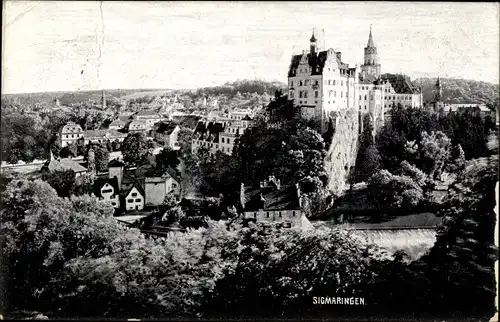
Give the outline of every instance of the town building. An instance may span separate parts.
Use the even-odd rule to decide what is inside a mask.
[[[156,141],[165,145],[165,147],[168,147],[172,149],[179,149],[178,140],[178,134],[181,128],[177,124],[170,122],[162,122],[157,123],[154,127],[154,138]]]
[[[64,147],[71,144],[76,144],[79,139],[84,137],[84,132],[81,126],[80,125],[73,122],[68,122],[67,124],[62,127],[59,134],[60,134],[60,141],[61,147]]]
[[[244,219],[249,221],[279,224],[286,228],[307,228],[311,225],[302,210],[301,197],[301,193],[298,185],[281,185],[280,180],[275,178],[274,176],[270,176],[267,180],[262,181],[258,187],[248,187],[241,183],[240,202]]]
[[[422,107],[422,90],[412,85],[409,79],[401,75],[381,75],[381,65],[370,27],[370,31],[367,45],[364,50],[364,64],[360,67],[356,66],[352,68],[342,60],[342,53],[331,49],[318,52],[317,41],[314,32],[311,38],[309,51],[304,50],[302,54],[292,55],[291,61],[288,73],[288,97],[299,111],[301,118],[314,119],[320,122],[322,132],[326,131],[329,120],[335,118],[337,111],[345,109],[353,109],[358,111],[360,121],[365,114],[369,114],[376,128],[383,124],[386,111],[394,103],[400,102],[404,105],[415,107]]]
[[[124,205],[125,210],[129,211],[136,210],[140,210],[144,209],[145,200],[144,193],[143,189],[135,182],[130,189],[122,190],[120,194],[122,201],[121,201]]]
[[[56,159],[51,150],[49,160],[42,166],[41,171],[42,175],[49,173],[53,173],[57,171],[65,171],[72,170],[75,174],[76,183],[80,183],[83,176],[88,173],[88,169],[83,166],[70,158],[64,158]]]
[[[116,209],[120,209],[120,198],[118,182],[117,178],[106,178],[102,179],[99,179],[94,182],[94,193],[97,198],[104,201],[108,203]]]
[[[127,135],[126,133],[120,132],[116,130],[107,129],[109,130],[90,130],[84,131],[84,142],[85,144],[92,143],[104,143],[108,141],[114,141],[116,140],[120,142],[123,142]]]
[[[134,119],[136,120],[132,120],[126,125],[126,129],[129,133],[142,132],[146,132],[152,129],[146,120],[138,119]]]
[[[163,204],[166,195],[171,193],[178,198],[180,198],[181,192],[181,181],[174,169],[170,168],[163,172],[159,172],[150,164],[146,164],[131,170],[124,170],[124,165],[121,161],[113,160],[109,164],[108,177],[116,180],[119,191],[128,191],[134,187],[140,188],[140,193],[144,200],[142,209],[146,206],[158,206]],[[123,207],[127,210],[131,210],[129,208]],[[131,209],[136,209],[132,207]]]
[[[131,115],[119,115],[114,121],[109,124],[109,129],[114,130],[120,130],[125,129],[130,120]]]
[[[145,121],[145,122],[149,128],[150,129],[157,123],[165,119],[164,117],[153,111],[144,110],[146,111],[141,111],[137,112],[134,116],[137,120],[141,120]]]
[[[223,119],[223,117],[215,118],[212,120],[200,120],[194,130],[191,147],[192,153],[196,153],[201,146],[207,148],[210,154],[215,154],[218,150],[228,155],[232,155],[234,147],[239,137],[244,134],[245,131],[254,126],[255,121],[251,116],[251,110],[236,110]]]
[[[122,182],[124,174],[124,163],[116,159],[114,159],[109,162],[108,167],[108,178],[111,179],[116,178],[118,187],[118,190],[120,190],[122,186]]]

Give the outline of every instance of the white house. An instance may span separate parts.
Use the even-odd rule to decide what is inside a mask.
[[[99,199],[107,202],[117,209],[120,207],[120,198],[118,182],[117,178],[107,179],[102,180],[97,180],[95,183],[95,194]]]
[[[128,190],[124,190],[121,195],[122,197],[122,202],[124,203],[125,207],[124,207],[127,211],[134,210],[141,210],[144,208],[145,200],[145,195],[143,190],[139,185],[135,184]]]

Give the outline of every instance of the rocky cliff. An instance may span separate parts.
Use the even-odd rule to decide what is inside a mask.
[[[324,162],[325,168],[329,176],[328,189],[335,195],[341,194],[346,184],[349,168],[353,167],[355,163],[357,151],[357,144],[359,133],[359,125],[358,112],[354,110],[342,110],[337,112],[332,118],[335,129],[330,145],[327,149],[327,155]]]

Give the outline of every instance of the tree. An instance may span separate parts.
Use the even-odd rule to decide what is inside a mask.
[[[391,171],[395,171],[400,166],[401,161],[405,159],[406,155],[405,145],[407,141],[405,134],[392,128],[390,124],[385,124],[382,128],[380,132],[376,136],[376,145],[382,159],[383,168]]]
[[[96,258],[110,253],[119,231],[123,230],[112,216],[114,210],[107,203],[98,201],[90,196],[65,199],[58,197],[55,190],[47,183],[39,180],[14,180],[8,184],[2,195],[1,225],[0,230],[4,240],[2,255],[9,267],[9,290],[11,305],[20,307],[46,310],[47,307],[52,307],[56,311],[61,303],[59,295],[63,294],[63,267],[71,258]]]
[[[180,163],[180,159],[179,159],[177,151],[173,150],[169,148],[164,148],[155,156],[156,169],[160,171],[165,171],[170,167],[173,169],[178,170],[178,167]]]
[[[77,146],[73,144],[69,144],[61,149],[60,152],[60,156],[61,158],[76,157],[78,153],[78,151]]]
[[[104,146],[101,144],[93,144],[93,148],[95,155],[95,166],[97,171],[99,172],[103,172],[108,170],[109,156],[109,151],[106,146]]]
[[[356,182],[362,182],[366,181],[381,168],[381,159],[377,147],[375,146],[373,134],[373,126],[369,115],[365,115],[363,122],[363,131],[359,139],[359,144],[354,171],[352,179]]]
[[[468,310],[476,313],[484,312],[490,316],[494,313],[495,283],[494,263],[498,258],[498,249],[494,246],[495,208],[495,185],[498,190],[498,155],[485,160],[474,160],[465,173],[462,181],[453,185],[443,208],[440,213],[443,217],[442,223],[438,228],[436,242],[429,255],[422,258],[420,262],[425,263],[426,273],[432,287],[429,302],[441,307],[446,306],[451,310],[460,311]],[[465,299],[466,294],[474,294],[473,298]]]
[[[466,167],[466,163],[465,154],[460,144],[454,146],[453,147],[450,153],[450,159],[447,165],[447,166],[446,170],[449,172],[454,173],[461,177],[464,172]]]
[[[399,176],[391,174],[388,170],[382,170],[371,176],[373,177],[369,180],[368,193],[368,197],[371,202],[379,208],[384,209],[384,207],[405,208],[409,208],[416,207],[422,201],[424,196],[422,188],[411,178],[405,175]]]
[[[147,161],[147,156],[152,154],[154,146],[153,142],[147,139],[144,133],[138,132],[136,133],[132,133],[127,136],[123,142],[121,149],[125,163],[132,165],[139,165]]]
[[[87,152],[85,156],[85,158],[87,162],[87,168],[90,173],[95,173],[96,171],[96,170],[95,152],[91,144],[89,144],[87,148]]]
[[[165,198],[163,204],[167,209],[173,208],[178,203],[177,199],[173,193],[170,193],[165,196]]]
[[[180,151],[181,155],[183,155],[191,153],[191,149],[192,137],[193,133],[190,129],[183,127],[181,127],[178,133],[177,141],[180,147]]]
[[[67,170],[63,171],[55,171],[51,173],[44,173],[43,180],[45,181],[56,190],[58,195],[62,197],[70,197],[73,193],[76,186],[75,174],[73,170]]]

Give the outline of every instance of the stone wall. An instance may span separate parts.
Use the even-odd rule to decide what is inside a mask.
[[[359,128],[358,111],[350,109],[336,111],[332,119],[335,126],[335,132],[329,147],[327,147],[327,155],[324,162],[325,168],[329,176],[328,189],[335,195],[340,195],[345,187],[349,170],[355,163],[357,151],[357,143],[359,135]]]

